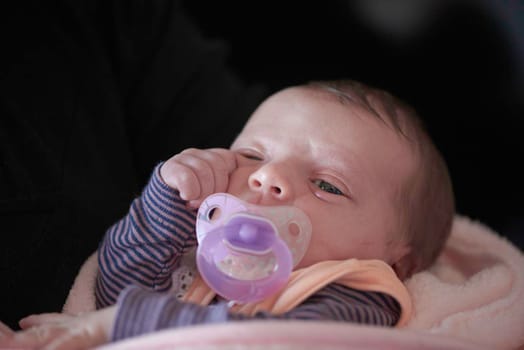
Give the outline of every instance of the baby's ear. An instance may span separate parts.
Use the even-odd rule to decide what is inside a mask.
[[[403,254],[401,254],[391,266],[396,273],[400,280],[403,281],[412,276],[412,274],[418,271],[421,265],[421,263],[410,247],[406,247]]]

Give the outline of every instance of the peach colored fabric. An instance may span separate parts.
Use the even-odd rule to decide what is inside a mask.
[[[247,315],[253,315],[260,311],[266,311],[276,314],[282,314],[296,307],[310,296],[328,284],[334,282],[359,290],[383,292],[392,296],[398,301],[402,308],[401,317],[396,326],[403,326],[409,319],[412,308],[410,297],[406,288],[398,278],[390,266],[379,260],[361,260],[352,259],[344,261],[326,261],[293,272],[286,287],[274,295],[260,302],[234,305],[230,310]],[[197,277],[184,297],[183,300],[203,305],[208,304],[215,295],[201,279]]]

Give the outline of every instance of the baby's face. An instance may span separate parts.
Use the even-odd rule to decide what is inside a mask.
[[[392,264],[408,251],[399,241],[400,232],[392,233],[397,225],[397,211],[394,207],[392,198],[403,182],[415,169],[414,159],[404,139],[376,117],[364,115],[367,111],[360,107],[341,103],[332,96],[302,88],[291,88],[278,93],[267,100],[257,109],[231,147],[237,155],[238,168],[231,174],[228,192],[249,202],[264,205],[293,205],[304,211],[310,218],[313,229],[310,246],[298,267],[304,267],[323,260],[338,260],[351,258],[380,259]]]

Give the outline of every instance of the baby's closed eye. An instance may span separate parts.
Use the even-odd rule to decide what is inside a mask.
[[[240,156],[247,159],[256,161],[260,161],[264,160],[264,156],[259,152],[254,150],[248,149],[242,149],[236,152],[241,155]]]

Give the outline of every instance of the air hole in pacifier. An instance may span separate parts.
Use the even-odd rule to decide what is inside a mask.
[[[215,221],[221,216],[221,212],[220,208],[216,207],[213,207],[209,209],[207,213],[207,220],[211,221],[209,222]]]
[[[300,229],[298,224],[294,222],[293,222],[289,224],[288,229],[289,234],[293,237],[296,238],[298,237],[300,233]]]

